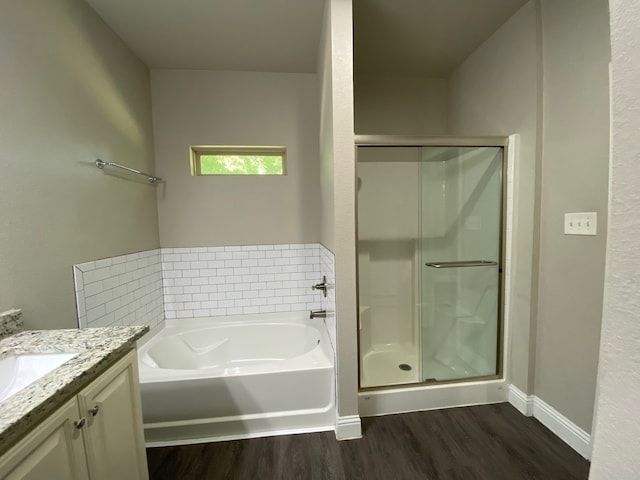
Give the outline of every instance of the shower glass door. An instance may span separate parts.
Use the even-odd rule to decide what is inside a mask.
[[[491,376],[499,373],[501,239],[503,147],[397,145],[359,145],[357,150],[358,202],[358,284],[359,316],[358,322],[360,387],[365,388],[458,380]]]
[[[419,167],[420,189],[419,239],[420,271],[420,381],[426,382],[455,380],[496,375],[499,369],[500,297],[502,189],[503,148],[499,147],[433,147],[421,147]]]
[[[420,355],[419,280],[421,269],[419,260],[420,178],[421,146],[384,146],[380,147],[358,147],[358,252],[360,386],[366,388],[389,385],[420,383]]]

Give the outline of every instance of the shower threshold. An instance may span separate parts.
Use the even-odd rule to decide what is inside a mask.
[[[444,382],[433,381],[422,383],[374,387],[361,390],[358,395],[359,415],[365,417],[437,409],[505,402],[508,398],[508,385],[504,378],[480,378],[476,380]]]

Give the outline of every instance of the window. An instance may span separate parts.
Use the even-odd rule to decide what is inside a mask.
[[[192,146],[191,151],[191,170],[193,176],[220,175],[286,175],[286,148],[279,146],[272,147],[216,146]]]

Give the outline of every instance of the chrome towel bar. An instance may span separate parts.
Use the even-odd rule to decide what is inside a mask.
[[[155,184],[163,181],[163,179],[147,173],[128,167],[116,163],[103,161],[100,159],[96,159],[95,163],[98,168],[103,169],[106,167],[114,167],[122,169],[138,175],[141,175],[147,177],[148,183]]]
[[[494,261],[476,260],[469,261],[464,261],[442,262],[433,262],[424,264],[428,267],[437,268],[449,268],[468,267],[491,266],[497,266],[498,262]]]

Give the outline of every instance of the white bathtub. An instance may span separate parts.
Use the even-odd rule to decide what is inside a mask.
[[[145,436],[148,446],[171,445],[333,429],[335,420],[333,351],[322,319],[309,319],[307,312],[284,313],[206,318],[166,320],[165,327],[139,346],[139,365]]]

